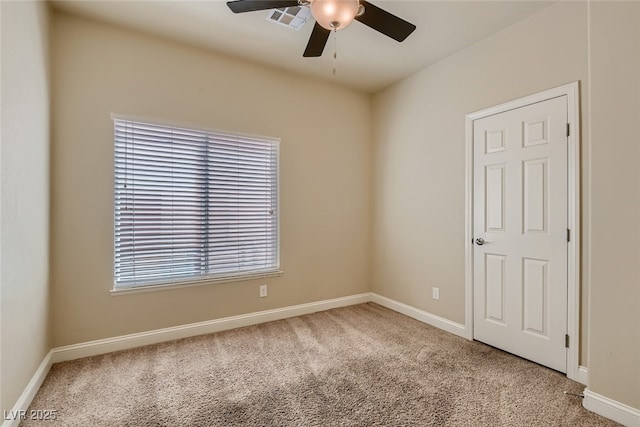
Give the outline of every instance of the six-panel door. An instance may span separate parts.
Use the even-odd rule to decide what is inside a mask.
[[[474,167],[474,238],[484,240],[485,244],[474,244],[474,339],[481,341],[562,372],[566,372],[567,288],[567,96],[562,96],[473,121]]]

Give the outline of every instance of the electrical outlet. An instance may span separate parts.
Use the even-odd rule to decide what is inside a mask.
[[[261,298],[266,297],[267,297],[267,285],[261,285],[259,289],[259,294]]]
[[[437,287],[433,287],[432,290],[432,297],[434,300],[438,300],[440,299],[439,292],[439,288]]]

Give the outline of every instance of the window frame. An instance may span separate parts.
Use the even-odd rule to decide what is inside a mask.
[[[113,192],[112,196],[113,230],[113,270],[112,287],[110,291],[111,295],[117,295],[169,289],[181,289],[187,287],[200,286],[212,284],[234,282],[281,276],[283,272],[281,268],[280,237],[280,218],[281,214],[280,195],[280,138],[214,129],[171,121],[117,114],[111,114],[113,132],[111,142],[113,146]],[[262,271],[257,270],[224,274],[195,275],[182,278],[174,278],[168,277],[155,281],[138,284],[116,284],[116,203],[117,188],[116,165],[116,121],[131,121],[153,126],[172,127],[193,131],[220,135],[233,138],[237,137],[257,140],[275,144],[276,160],[275,174],[276,178],[276,243],[275,268]]]

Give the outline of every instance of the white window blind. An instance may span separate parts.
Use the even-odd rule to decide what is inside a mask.
[[[140,122],[114,118],[115,150],[115,289],[223,278],[274,272],[279,269],[278,242],[278,141]]]

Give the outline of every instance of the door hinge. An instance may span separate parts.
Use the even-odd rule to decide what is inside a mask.
[[[567,229],[567,242],[570,242],[571,240],[571,238],[570,229]]]
[[[565,337],[565,348],[569,348],[570,338],[568,334],[566,334]]]
[[[570,135],[570,125],[568,122],[566,125],[566,136],[569,137]]]

